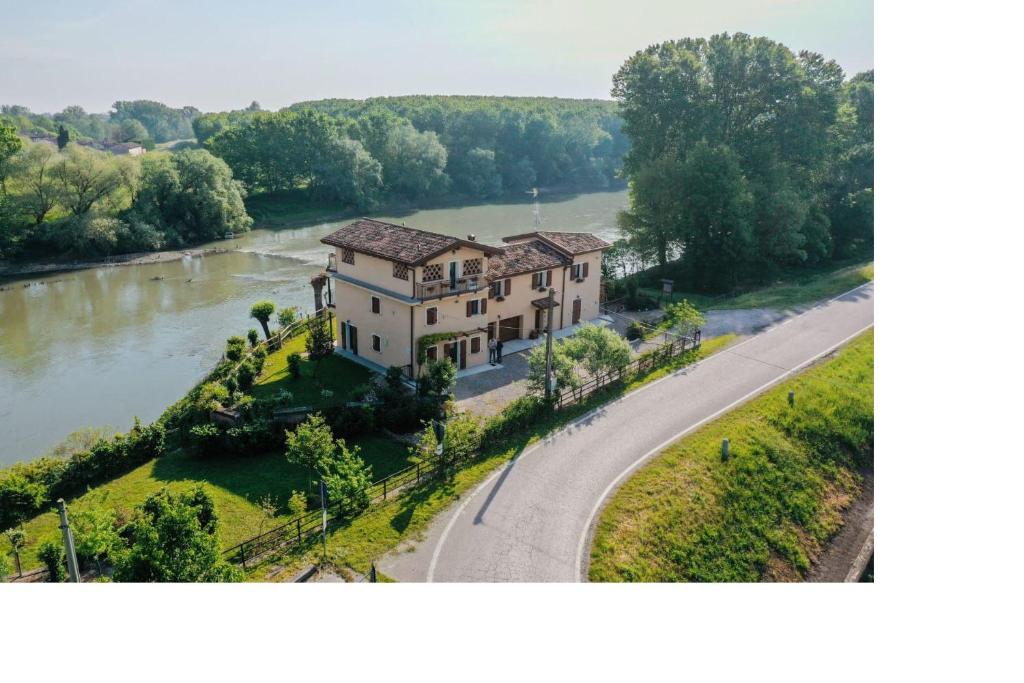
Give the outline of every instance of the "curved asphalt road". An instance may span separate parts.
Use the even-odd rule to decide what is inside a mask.
[[[873,283],[869,283],[674,374],[650,384],[586,416],[525,451],[436,520],[420,544],[385,557],[379,567],[399,581],[494,582],[578,581],[585,579],[590,530],[604,500],[637,466],[680,436],[714,418],[789,376],[873,325]]]

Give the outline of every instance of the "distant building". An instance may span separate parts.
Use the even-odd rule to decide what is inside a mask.
[[[329,271],[333,286],[331,306],[337,315],[338,354],[358,356],[381,370],[390,366],[402,367],[410,377],[419,373],[418,351],[428,360],[450,357],[459,370],[488,362],[488,340],[507,341],[537,336],[545,331],[549,306],[554,308],[553,327],[556,331],[599,316],[602,251],[612,245],[588,233],[534,232],[505,238],[506,246],[479,244],[472,235],[466,240],[365,218],[344,227],[320,240],[335,249]],[[552,307],[548,289],[556,289]]]

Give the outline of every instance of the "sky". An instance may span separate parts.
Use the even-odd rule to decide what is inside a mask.
[[[4,27],[0,29],[0,104],[20,104],[41,112],[53,112],[75,103],[90,111],[108,111],[115,100],[155,99],[176,107],[191,105],[205,111],[236,110],[256,99],[265,109],[276,109],[301,100],[413,94],[534,95],[609,99],[612,75],[627,57],[653,43],[685,37],[705,37],[724,31],[767,36],[796,50],[809,49],[836,60],[849,75],[873,68],[873,8],[871,0],[426,0],[242,0],[49,0],[45,3],[17,3],[3,11]]]

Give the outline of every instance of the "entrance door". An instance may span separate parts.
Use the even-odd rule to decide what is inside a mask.
[[[349,349],[353,354],[358,355],[358,345],[357,328],[349,323],[348,327],[349,333]]]
[[[578,298],[573,301],[572,314],[572,324],[576,324],[580,322],[581,314],[581,307],[582,301]]]
[[[503,342],[521,338],[522,315],[512,318],[500,320],[498,332],[498,339]]]
[[[467,341],[463,338],[459,343],[459,357],[458,366],[461,370],[466,368],[467,349]]]
[[[543,332],[546,328],[546,311],[542,309],[536,309],[535,314],[535,328],[539,333]]]
[[[444,352],[446,357],[448,357],[458,368],[458,356],[457,345],[454,343],[446,343],[444,346]]]

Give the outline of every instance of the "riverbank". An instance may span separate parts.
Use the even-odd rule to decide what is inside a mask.
[[[217,247],[212,248],[196,248],[155,252],[146,252],[126,254],[107,257],[103,259],[85,260],[56,261],[45,263],[36,262],[14,263],[0,263],[0,282],[22,278],[34,275],[42,275],[113,266],[130,266],[172,262],[187,258],[193,258],[228,252],[233,250]],[[0,292],[7,288],[3,285],[0,285]]]

